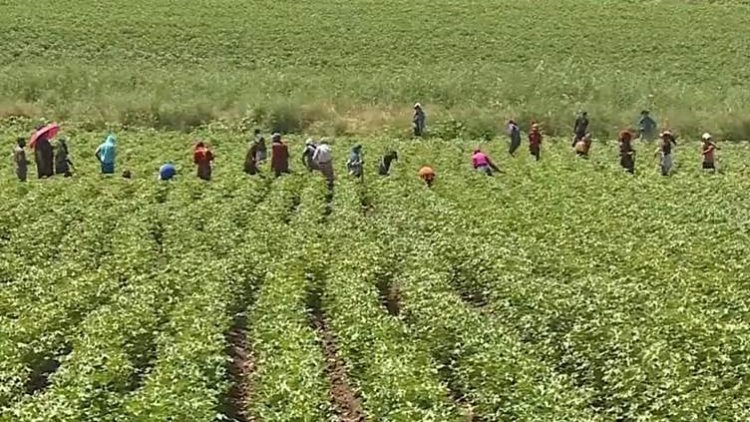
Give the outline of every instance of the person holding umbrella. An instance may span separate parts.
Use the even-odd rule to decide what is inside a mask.
[[[102,174],[114,174],[115,170],[116,150],[116,138],[114,134],[110,134],[102,144],[96,149],[95,154],[101,165],[101,170]]]
[[[25,138],[19,137],[17,140],[17,144],[14,149],[14,153],[13,155],[16,168],[16,174],[20,182],[24,182],[27,180],[28,168],[28,163],[25,150],[26,142]]]
[[[70,170],[73,165],[72,161],[69,158],[69,152],[67,144],[65,139],[61,139],[57,142],[55,150],[56,150],[54,157],[55,159],[55,174],[61,174],[65,177],[71,177],[72,175]]]
[[[54,159],[54,155],[52,146],[49,140],[55,137],[59,131],[59,125],[54,123],[41,127],[34,133],[29,143],[29,147],[34,150],[38,178],[43,178],[52,177],[54,173],[53,163]]]

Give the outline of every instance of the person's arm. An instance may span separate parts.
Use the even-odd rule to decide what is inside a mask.
[[[489,157],[487,157],[487,161],[489,165],[494,171],[498,171],[499,173],[499,168],[495,165]]]
[[[101,147],[98,147],[95,152],[95,155],[97,159],[101,164],[102,162],[101,151]]]

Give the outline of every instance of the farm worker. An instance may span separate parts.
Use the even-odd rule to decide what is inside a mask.
[[[168,181],[172,179],[176,174],[176,170],[175,166],[170,161],[160,167],[159,172],[158,180],[163,181]]]
[[[265,161],[267,156],[267,149],[265,139],[262,135],[260,129],[255,129],[254,132],[255,140],[257,143],[257,151],[256,164],[261,163]]]
[[[588,158],[592,142],[592,137],[590,133],[586,133],[582,138],[577,141],[575,145],[575,149],[576,155],[582,158]]]
[[[125,179],[130,179],[132,178],[132,174],[130,170],[126,170],[122,173],[122,177]]]
[[[490,157],[488,156],[479,149],[475,149],[471,158],[473,167],[476,170],[488,176],[492,176],[492,171],[499,171],[495,164],[491,161]]]
[[[702,136],[702,155],[703,159],[702,164],[702,168],[705,170],[715,171],[715,151],[719,149],[712,141],[712,136],[708,133],[704,133]]]
[[[419,171],[419,176],[424,182],[428,188],[432,187],[436,176],[435,171],[431,167],[427,166],[423,166]]]
[[[588,131],[589,122],[586,111],[582,111],[576,119],[574,125],[574,139],[572,147],[575,147],[576,143],[584,138]]]
[[[382,156],[378,166],[378,172],[381,176],[385,176],[389,175],[390,169],[393,162],[394,161],[398,160],[398,156],[397,151],[389,150]]]
[[[641,113],[641,117],[639,121],[639,135],[641,140],[653,140],[655,136],[657,123],[650,115],[649,110],[643,110]]]
[[[73,165],[72,161],[69,158],[69,152],[67,144],[65,139],[61,139],[56,143],[55,164],[55,174],[61,174],[65,176],[63,177],[68,177],[72,176],[70,169]]]
[[[212,163],[214,159],[214,156],[212,152],[203,141],[198,141],[194,147],[193,162],[197,167],[197,174],[198,178],[208,181],[211,179],[212,171]]]
[[[33,146],[35,155],[35,161],[37,168],[37,173],[39,179],[54,176],[54,170],[53,166],[54,156],[53,148],[49,140],[46,136],[40,136],[34,144]]]
[[[424,111],[420,103],[416,103],[414,106],[413,123],[413,129],[415,137],[421,137],[424,133],[426,120],[426,116]]]
[[[536,161],[540,161],[541,145],[543,137],[540,131],[539,125],[536,123],[532,123],[531,130],[528,136],[529,142],[529,147],[531,155],[534,156]]]
[[[258,153],[259,145],[259,140],[255,139],[251,141],[247,151],[244,163],[244,172],[250,175],[254,175],[259,172],[258,168],[259,152]]]
[[[95,154],[101,165],[101,170],[102,174],[114,174],[115,170],[116,150],[116,139],[114,134],[110,134],[102,144],[96,149]]]
[[[361,178],[363,174],[363,168],[362,147],[359,143],[352,148],[352,151],[346,165],[350,175]]]
[[[13,156],[16,169],[16,174],[19,180],[20,181],[24,182],[27,180],[28,170],[28,161],[25,153],[26,139],[18,137],[17,140],[17,145],[15,146]]]
[[[630,174],[634,174],[635,162],[635,151],[632,146],[631,142],[633,137],[631,132],[627,130],[622,130],[619,135],[620,161],[621,166]]]
[[[283,142],[280,133],[276,133],[272,135],[271,167],[276,177],[280,176],[284,173],[289,173],[289,154],[287,145]]]
[[[318,167],[313,157],[315,152],[318,147],[314,142],[312,138],[308,138],[305,142],[305,146],[301,158],[304,166],[310,171],[317,170]]]
[[[664,176],[668,176],[673,166],[672,147],[676,145],[676,137],[668,130],[660,133],[660,144],[656,154],[660,155],[660,162],[661,174]]]
[[[521,135],[520,128],[514,120],[509,120],[507,128],[507,132],[510,139],[509,155],[514,156],[516,150],[520,147],[521,143]]]
[[[327,139],[322,139],[320,144],[313,153],[311,160],[314,164],[315,168],[319,169],[325,178],[329,187],[332,188],[334,181],[334,171],[332,161],[332,153],[331,148]]]

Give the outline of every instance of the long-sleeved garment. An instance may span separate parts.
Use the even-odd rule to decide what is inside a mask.
[[[414,136],[421,137],[424,133],[426,121],[426,115],[424,111],[420,108],[414,110],[413,121]]]
[[[576,120],[574,124],[574,133],[577,139],[578,140],[582,139],[586,134],[588,130],[589,122],[588,118],[585,116],[579,116]]]
[[[329,187],[333,185],[335,176],[332,161],[332,153],[331,148],[328,144],[324,143],[317,147],[312,157],[312,160],[323,175],[328,183]]]
[[[197,176],[201,179],[207,181],[211,179],[212,171],[212,163],[214,159],[214,156],[211,150],[204,146],[197,146],[194,151],[193,157],[193,161],[196,166],[197,164]]]
[[[52,146],[48,139],[44,138],[40,138],[34,143],[35,160],[37,167],[37,172],[38,178],[52,177],[54,174],[54,169],[53,165],[54,159],[54,154]]]
[[[99,159],[101,164],[101,169],[103,174],[114,174],[115,170],[116,152],[116,139],[114,135],[109,135],[104,142],[97,149],[95,153]]]
[[[497,167],[487,155],[480,151],[476,151],[472,156],[472,164],[475,170],[477,170],[487,175],[491,176],[493,170],[498,171]]]
[[[69,153],[67,145],[65,141],[61,139],[56,145],[55,160],[55,174],[61,174],[67,177],[71,176],[70,168],[71,162],[69,158]]]
[[[258,154],[259,143],[256,141],[250,143],[246,155],[244,165],[244,172],[250,175],[254,175],[258,173],[258,163],[259,159]]]
[[[16,175],[20,181],[26,181],[28,173],[28,162],[24,148],[20,146],[16,146],[13,153],[14,161],[16,169]]]
[[[361,153],[361,149],[355,147],[352,151],[346,165],[350,175],[357,177],[362,177],[363,173],[363,161]]]
[[[316,170],[318,167],[316,160],[314,159],[314,155],[316,151],[319,147],[314,144],[310,143],[305,145],[302,155],[301,159],[304,166],[310,171]]]
[[[277,177],[284,173],[289,173],[289,156],[288,147],[285,143],[281,142],[273,142],[271,150],[271,167]]]
[[[513,123],[509,123],[507,130],[510,139],[509,154],[514,155],[516,151],[521,145],[521,134],[520,129],[517,124]]]
[[[529,142],[529,147],[531,155],[534,156],[536,161],[539,161],[541,157],[541,146],[543,138],[542,134],[537,130],[533,130],[528,134]]]

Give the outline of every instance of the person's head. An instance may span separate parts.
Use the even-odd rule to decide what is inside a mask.
[[[580,116],[587,117],[587,111],[582,111],[580,114],[582,115]]]
[[[200,140],[195,143],[195,149],[204,148],[206,147],[205,142]]]
[[[322,138],[320,141],[321,144],[329,145],[330,142],[328,138]]]
[[[398,160],[398,155],[396,151],[390,150],[385,155],[385,157],[391,160]]]
[[[279,133],[274,133],[272,136],[272,142],[281,142],[281,134]]]
[[[65,138],[60,138],[58,141],[61,146],[66,146],[66,142],[67,142]]]
[[[113,134],[109,134],[106,139],[105,142],[111,144],[115,144],[116,140],[116,136]]]
[[[704,133],[702,136],[702,140],[704,143],[708,143],[712,141],[712,136],[708,133]]]
[[[641,113],[642,116],[648,116],[650,114],[648,110],[642,110]]]
[[[24,148],[26,145],[26,139],[22,137],[18,137],[16,140],[17,145],[21,148]]]
[[[362,148],[362,146],[361,144],[357,144],[353,146],[352,151],[356,153],[357,153],[361,152]]]
[[[481,149],[477,148],[476,148],[473,150],[473,154],[477,154],[482,152]]]
[[[307,138],[305,142],[306,147],[307,146],[311,146],[315,144],[314,143],[313,138]]]
[[[534,132],[538,132],[539,130],[539,124],[534,122],[531,126],[531,130]]]
[[[122,173],[122,177],[126,179],[130,179],[132,178],[132,174],[130,170],[126,170]]]
[[[416,104],[415,102],[414,109],[417,110],[421,110],[422,108],[421,103],[417,102]]]
[[[509,125],[516,125],[516,123],[514,119],[510,119],[508,122]]]
[[[254,135],[256,136],[261,134],[261,130],[259,128],[255,128],[257,129],[254,129]]]
[[[628,142],[632,140],[632,133],[628,130],[622,130],[621,132],[620,130],[619,137],[621,141],[623,141]]]

